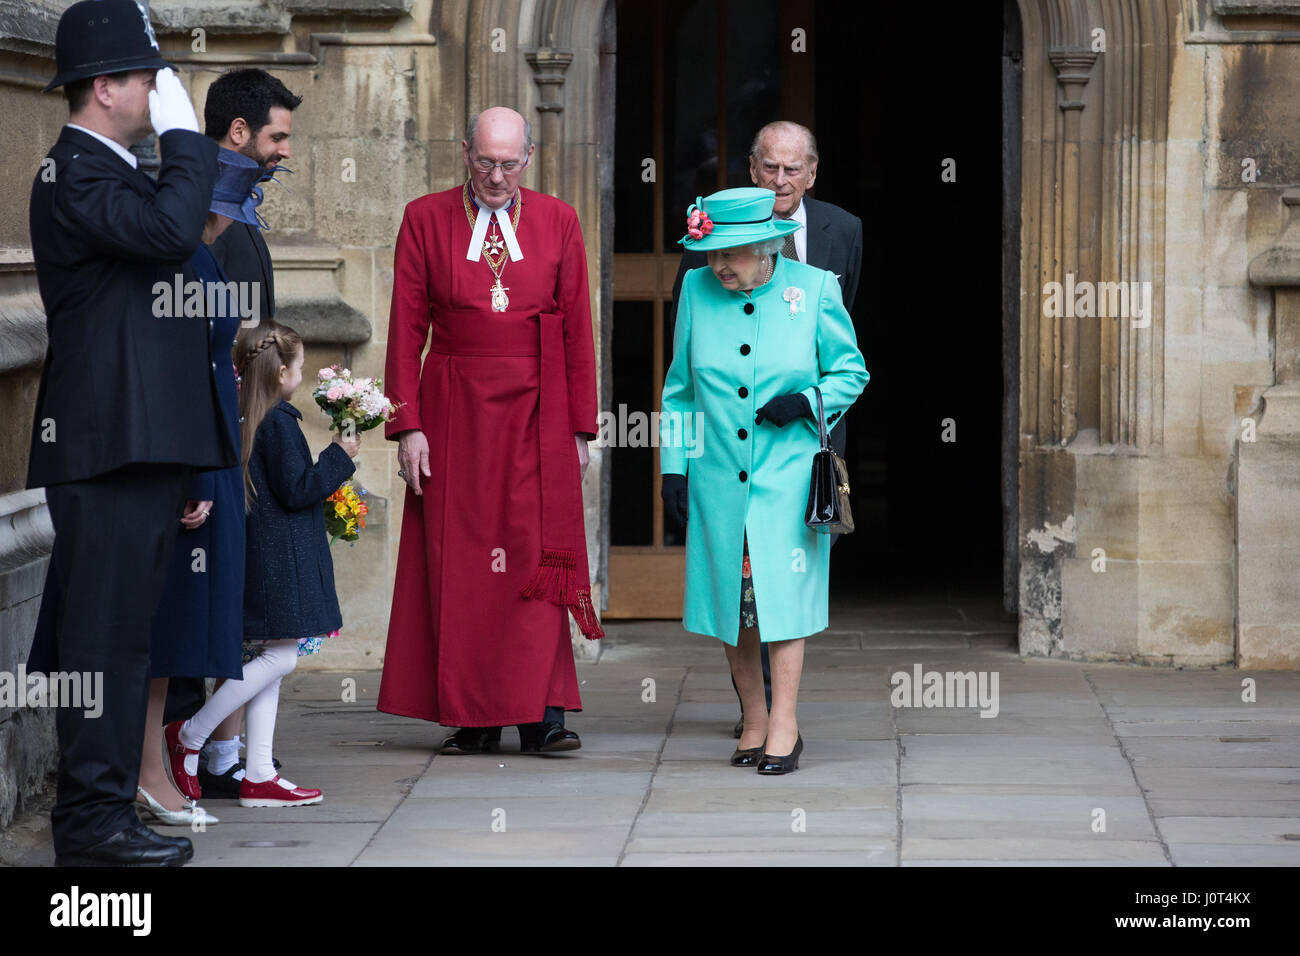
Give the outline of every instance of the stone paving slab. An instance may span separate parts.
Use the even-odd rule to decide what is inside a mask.
[[[1300,866],[1300,801],[1300,674],[1182,669],[1020,658],[1014,644],[1015,627],[992,600],[967,604],[902,600],[886,605],[852,601],[834,611],[834,631],[809,642],[798,716],[806,747],[798,773],[769,778],[727,764],[739,711],[719,641],[685,633],[677,622],[609,622],[600,660],[577,664],[585,711],[568,717],[585,744],[577,753],[543,756],[519,755],[517,732],[505,729],[501,753],[465,757],[435,756],[450,727],[376,712],[378,671],[297,671],[285,681],[275,749],[290,780],[325,790],[325,804],[292,810],[244,810],[231,801],[207,801],[222,822],[195,836],[197,865],[846,866]],[[983,719],[976,708],[891,707],[891,676],[919,664],[924,671],[997,672],[999,715]],[[32,835],[23,863],[52,863],[47,826],[12,827]],[[1241,702],[1242,678],[1254,677],[1258,703]],[[1092,833],[1092,811],[1106,810],[1106,831]],[[356,701],[342,698],[349,679],[355,683]]]
[[[740,785],[751,781],[744,780],[731,787],[703,787],[683,790],[654,787],[647,798],[643,813],[769,811],[783,814],[788,818],[790,811],[798,807],[810,813],[816,812],[859,809],[870,810],[885,810],[896,814],[897,790],[893,787],[810,788],[790,790],[783,797],[775,798],[767,788]],[[757,775],[737,769],[736,773],[753,777],[757,783]]]
[[[1073,861],[1077,860],[1124,861],[1151,866],[1168,866],[1161,844],[1155,841],[1109,840],[1097,835],[1081,836],[1078,840],[1035,837],[984,837],[941,839],[920,837],[908,838],[905,831],[903,847],[903,860],[942,859],[955,861],[974,860],[988,860],[999,861],[1004,859]]]
[[[621,860],[621,866],[687,867],[694,866],[727,867],[840,867],[895,866],[896,860],[892,849],[842,851],[758,852],[661,853],[651,852],[628,853]]]
[[[1250,866],[1295,867],[1300,866],[1300,846],[1255,846],[1245,847],[1235,844],[1175,844],[1168,845],[1175,866]]]
[[[1237,816],[1171,816],[1158,819],[1161,834],[1166,841],[1172,843],[1229,843],[1237,845],[1273,845],[1285,847],[1300,848],[1300,813],[1285,817]],[[1291,834],[1291,840],[1287,839],[1283,834]]]
[[[818,836],[807,833],[772,834],[763,832],[711,837],[692,836],[636,837],[626,847],[625,860],[641,854],[673,854],[690,855],[694,865],[713,865],[708,858],[714,855],[773,853],[792,854],[801,859],[810,854],[852,852],[860,853],[868,860],[873,857],[880,858],[887,854],[892,858],[896,855],[892,839],[855,835]]]
[[[785,809],[774,807],[760,812],[739,810],[688,813],[647,811],[641,813],[632,834],[634,839],[662,838],[723,839],[732,840],[753,837],[783,838],[788,835],[793,841],[791,850],[801,845],[797,842],[809,833],[831,836],[893,838],[897,831],[895,809],[868,810],[857,808],[846,810],[809,810],[801,806]],[[802,832],[796,832],[794,826],[806,827]]]

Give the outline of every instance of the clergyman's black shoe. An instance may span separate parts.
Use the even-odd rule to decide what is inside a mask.
[[[501,727],[471,727],[460,729],[443,741],[439,751],[440,755],[468,755],[489,752],[498,749],[501,733]]]
[[[553,722],[519,725],[520,753],[552,753],[576,750],[581,748],[580,738],[575,732],[568,730],[561,724]]]
[[[57,855],[55,865],[62,867],[101,867],[110,866],[133,867],[164,866],[182,866],[187,860],[181,847],[171,843],[160,843],[146,836],[140,830],[151,833],[147,827],[126,829],[101,842],[81,849]]]

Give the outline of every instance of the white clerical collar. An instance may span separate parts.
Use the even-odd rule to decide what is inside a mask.
[[[91,136],[110,148],[134,169],[138,168],[138,160],[136,156],[120,144],[95,131],[73,123],[67,123],[66,126]]]
[[[471,200],[477,209],[477,215],[466,257],[468,261],[478,262],[482,254],[484,241],[491,221],[495,218],[509,254],[510,261],[522,261],[523,255],[510,222],[510,209],[519,198],[517,193],[505,207],[494,211],[488,209],[479,203],[471,188],[469,192]]]

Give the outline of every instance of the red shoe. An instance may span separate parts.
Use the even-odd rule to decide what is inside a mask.
[[[177,721],[165,726],[164,731],[165,744],[174,781],[182,794],[194,802],[201,798],[202,791],[196,775],[187,774],[184,765],[186,755],[199,753],[199,750],[186,748],[180,739],[179,732],[184,721]]]
[[[240,782],[239,806],[251,808],[305,806],[323,802],[322,790],[302,788],[281,779],[278,775],[268,781],[254,783],[245,778]]]

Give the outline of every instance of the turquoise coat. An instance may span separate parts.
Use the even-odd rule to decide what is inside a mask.
[[[764,643],[805,637],[828,627],[829,535],[808,530],[804,522],[813,456],[820,446],[815,421],[801,418],[781,428],[768,421],[755,425],[755,412],[774,396],[803,393],[816,411],[814,386],[820,387],[830,428],[860,395],[869,378],[835,274],[779,256],[773,278],[750,294],[725,289],[707,267],[691,270],[684,278],[677,311],[673,356],[663,389],[660,428],[661,473],[688,476],[688,505],[684,628],[736,645],[738,635],[743,546],[747,535],[760,638]],[[787,296],[800,289],[799,311],[793,314]]]

